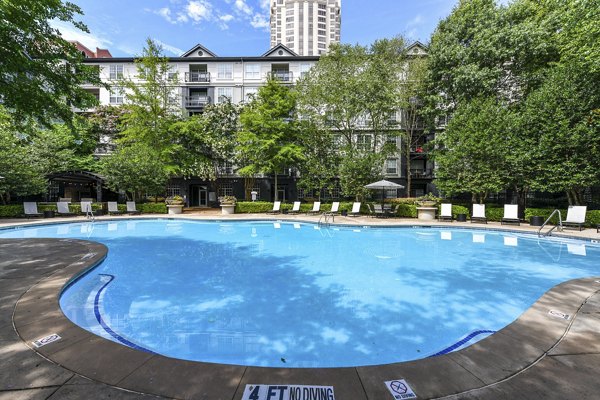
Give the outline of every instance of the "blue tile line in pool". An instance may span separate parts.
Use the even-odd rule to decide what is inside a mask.
[[[153,354],[157,354],[150,350],[140,346],[124,338],[110,328],[103,319],[99,309],[99,305],[100,297],[102,293],[106,288],[115,278],[113,275],[107,274],[99,274],[100,276],[109,278],[106,282],[98,291],[95,297],[94,302],[94,313],[96,318],[98,322],[104,330],[118,341],[123,344],[134,349],[142,351]]]
[[[464,345],[477,336],[483,334],[492,334],[496,332],[492,330],[476,330],[459,341],[452,345],[436,353],[429,356],[429,357],[433,357],[443,355],[454,351]]]

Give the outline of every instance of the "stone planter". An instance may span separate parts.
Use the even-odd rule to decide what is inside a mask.
[[[235,213],[235,204],[221,204],[221,210],[222,210],[221,214],[224,215],[230,215]]]
[[[176,205],[170,204],[172,205],[167,205],[168,210],[168,214],[182,214],[183,209],[183,205]]]
[[[436,206],[437,202],[435,201],[423,200],[425,201],[418,201],[417,204],[418,206],[423,207],[432,207]]]

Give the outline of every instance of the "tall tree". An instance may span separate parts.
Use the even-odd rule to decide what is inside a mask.
[[[142,55],[136,61],[137,77],[127,77],[118,83],[125,89],[127,113],[122,116],[123,129],[119,142],[124,144],[133,143],[143,143],[153,147],[161,154],[165,156],[172,152],[173,141],[168,132],[170,126],[179,119],[181,112],[179,99],[177,93],[177,78],[173,75],[168,75],[171,70],[167,59],[163,54],[162,47],[150,39],[147,39],[146,46],[143,50]]]
[[[239,171],[243,174],[260,172],[274,174],[274,199],[278,201],[278,174],[287,167],[303,158],[303,150],[299,143],[297,124],[294,118],[296,107],[296,93],[289,87],[284,85],[273,79],[269,79],[266,85],[260,88],[256,98],[245,108],[240,117],[241,130],[238,134],[239,151],[241,155],[240,159],[247,162]]]
[[[298,85],[300,114],[316,124],[321,131],[331,128],[337,135],[336,145],[341,155],[335,173],[339,178],[343,193],[348,196],[361,197],[365,194],[363,186],[382,176],[383,162],[394,150],[386,143],[388,134],[398,134],[398,127],[390,126],[389,119],[399,106],[399,92],[401,88],[401,71],[406,60],[406,43],[401,37],[376,41],[369,47],[357,45],[332,45],[327,55],[323,56]],[[357,176],[354,170],[354,165],[363,165],[363,173]],[[326,146],[331,146],[331,142],[327,140],[312,142]],[[324,149],[313,153],[322,155],[328,152]],[[373,162],[375,165],[366,165],[365,162]]]
[[[11,117],[1,105],[0,107],[0,203],[5,204],[10,202],[12,196],[23,196],[43,193],[46,189],[46,180],[44,176],[44,171],[40,168],[39,161],[30,150],[30,145],[27,139],[28,135],[20,132],[20,128],[13,125]]]
[[[406,174],[407,183],[406,188],[406,193],[410,196],[412,185],[412,177],[410,171],[410,163],[411,149],[421,145],[427,133],[424,122],[425,115],[424,102],[427,95],[427,60],[423,57],[417,56],[407,60],[404,68],[403,81],[398,94],[399,106],[401,111],[400,129],[402,141],[401,146],[401,153],[407,161],[406,166],[407,169]]]
[[[510,130],[511,113],[507,108],[492,98],[482,98],[463,103],[458,107],[446,130],[437,136],[435,141],[437,149],[433,154],[437,169],[435,183],[445,196],[467,192],[471,193],[473,202],[482,203],[489,193],[499,192],[508,186],[510,172],[507,168],[505,143],[507,135]]]
[[[86,26],[75,19],[82,11],[77,5],[59,0],[5,0],[0,3],[0,69],[0,96],[4,105],[13,116],[15,122],[24,122],[30,117],[47,125],[57,119],[67,122],[71,121],[74,115],[72,107],[86,108],[96,103],[95,97],[80,87],[83,82],[101,83],[96,69],[82,64],[82,56],[73,45],[61,37],[59,31],[50,25],[50,21],[57,20],[72,24],[81,31],[88,32]]]

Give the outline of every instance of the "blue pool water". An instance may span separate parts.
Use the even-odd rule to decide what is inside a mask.
[[[422,358],[468,345],[509,324],[551,287],[572,278],[600,275],[600,246],[575,240],[542,239],[530,235],[466,229],[334,227],[322,228],[310,224],[261,222],[201,222],[178,220],[124,220],[115,222],[77,223],[0,231],[0,237],[47,237],[91,239],[108,245],[108,259],[66,289],[59,303],[67,317],[86,329],[114,341],[172,357],[191,360],[260,366],[319,367],[374,365]]]

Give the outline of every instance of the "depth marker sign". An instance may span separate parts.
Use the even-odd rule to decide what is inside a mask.
[[[256,384],[248,384],[245,388],[242,400],[335,400],[333,386],[320,386],[298,385],[278,385]]]
[[[31,343],[37,348],[41,347],[56,341],[60,340],[61,338],[58,334],[54,333],[49,335],[42,338],[36,340]]]
[[[403,379],[397,379],[399,380],[388,381],[384,382],[386,386],[394,398],[398,400],[411,399],[416,399],[417,397],[406,381]]]

